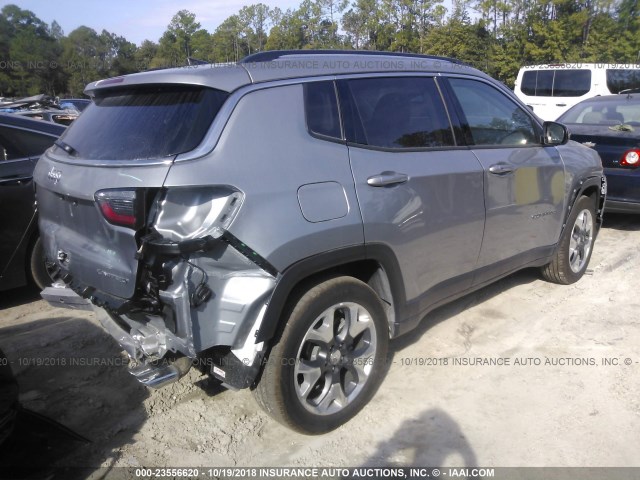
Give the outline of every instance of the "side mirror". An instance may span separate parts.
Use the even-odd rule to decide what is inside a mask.
[[[567,127],[564,125],[556,122],[546,121],[543,125],[543,145],[563,145],[567,143],[569,139],[569,133]]]

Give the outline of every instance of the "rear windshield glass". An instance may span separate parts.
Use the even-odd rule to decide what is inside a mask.
[[[75,150],[75,156],[86,159],[105,160],[134,160],[166,157],[190,151],[199,145],[220,108],[228,96],[226,92],[201,87],[173,86],[146,86],[142,88],[110,90],[97,96],[66,132],[61,141]]]
[[[624,124],[640,126],[640,99],[628,99],[624,93],[618,101],[607,100],[583,102],[575,106],[569,110],[558,119],[559,122],[579,124],[604,125],[613,125]]]
[[[628,69],[608,69],[606,75],[608,88],[611,93],[618,93],[623,90],[632,89],[640,89],[640,70]]]

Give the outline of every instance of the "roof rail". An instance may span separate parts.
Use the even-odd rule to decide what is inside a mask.
[[[242,64],[267,62],[291,55],[351,55],[374,56],[387,56],[417,58],[444,61],[459,64],[465,64],[461,61],[447,57],[409,53],[378,51],[354,50],[342,50],[321,49],[317,50],[281,50],[265,51],[252,54],[245,57],[237,63]]]
[[[625,89],[618,92],[618,94],[631,94],[640,93],[640,88],[628,88],[630,89]]]

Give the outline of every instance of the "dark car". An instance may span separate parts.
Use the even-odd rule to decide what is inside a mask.
[[[32,176],[38,158],[65,130],[64,126],[42,121],[25,118],[11,114],[0,114],[0,224],[2,228],[0,236],[0,291],[24,285],[30,280],[42,288],[49,283],[49,279],[42,254],[38,233],[34,191]]]
[[[640,90],[635,90],[615,95],[594,97],[579,103],[559,117],[558,121],[567,125],[571,133],[571,139],[594,148],[600,155],[608,182],[608,191],[605,209],[610,212],[640,213],[640,150]]]

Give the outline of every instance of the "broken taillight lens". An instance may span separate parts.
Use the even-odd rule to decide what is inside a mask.
[[[95,199],[103,215],[108,222],[114,225],[136,229],[142,225],[143,219],[143,212],[139,205],[136,190],[103,190],[95,193]]]

